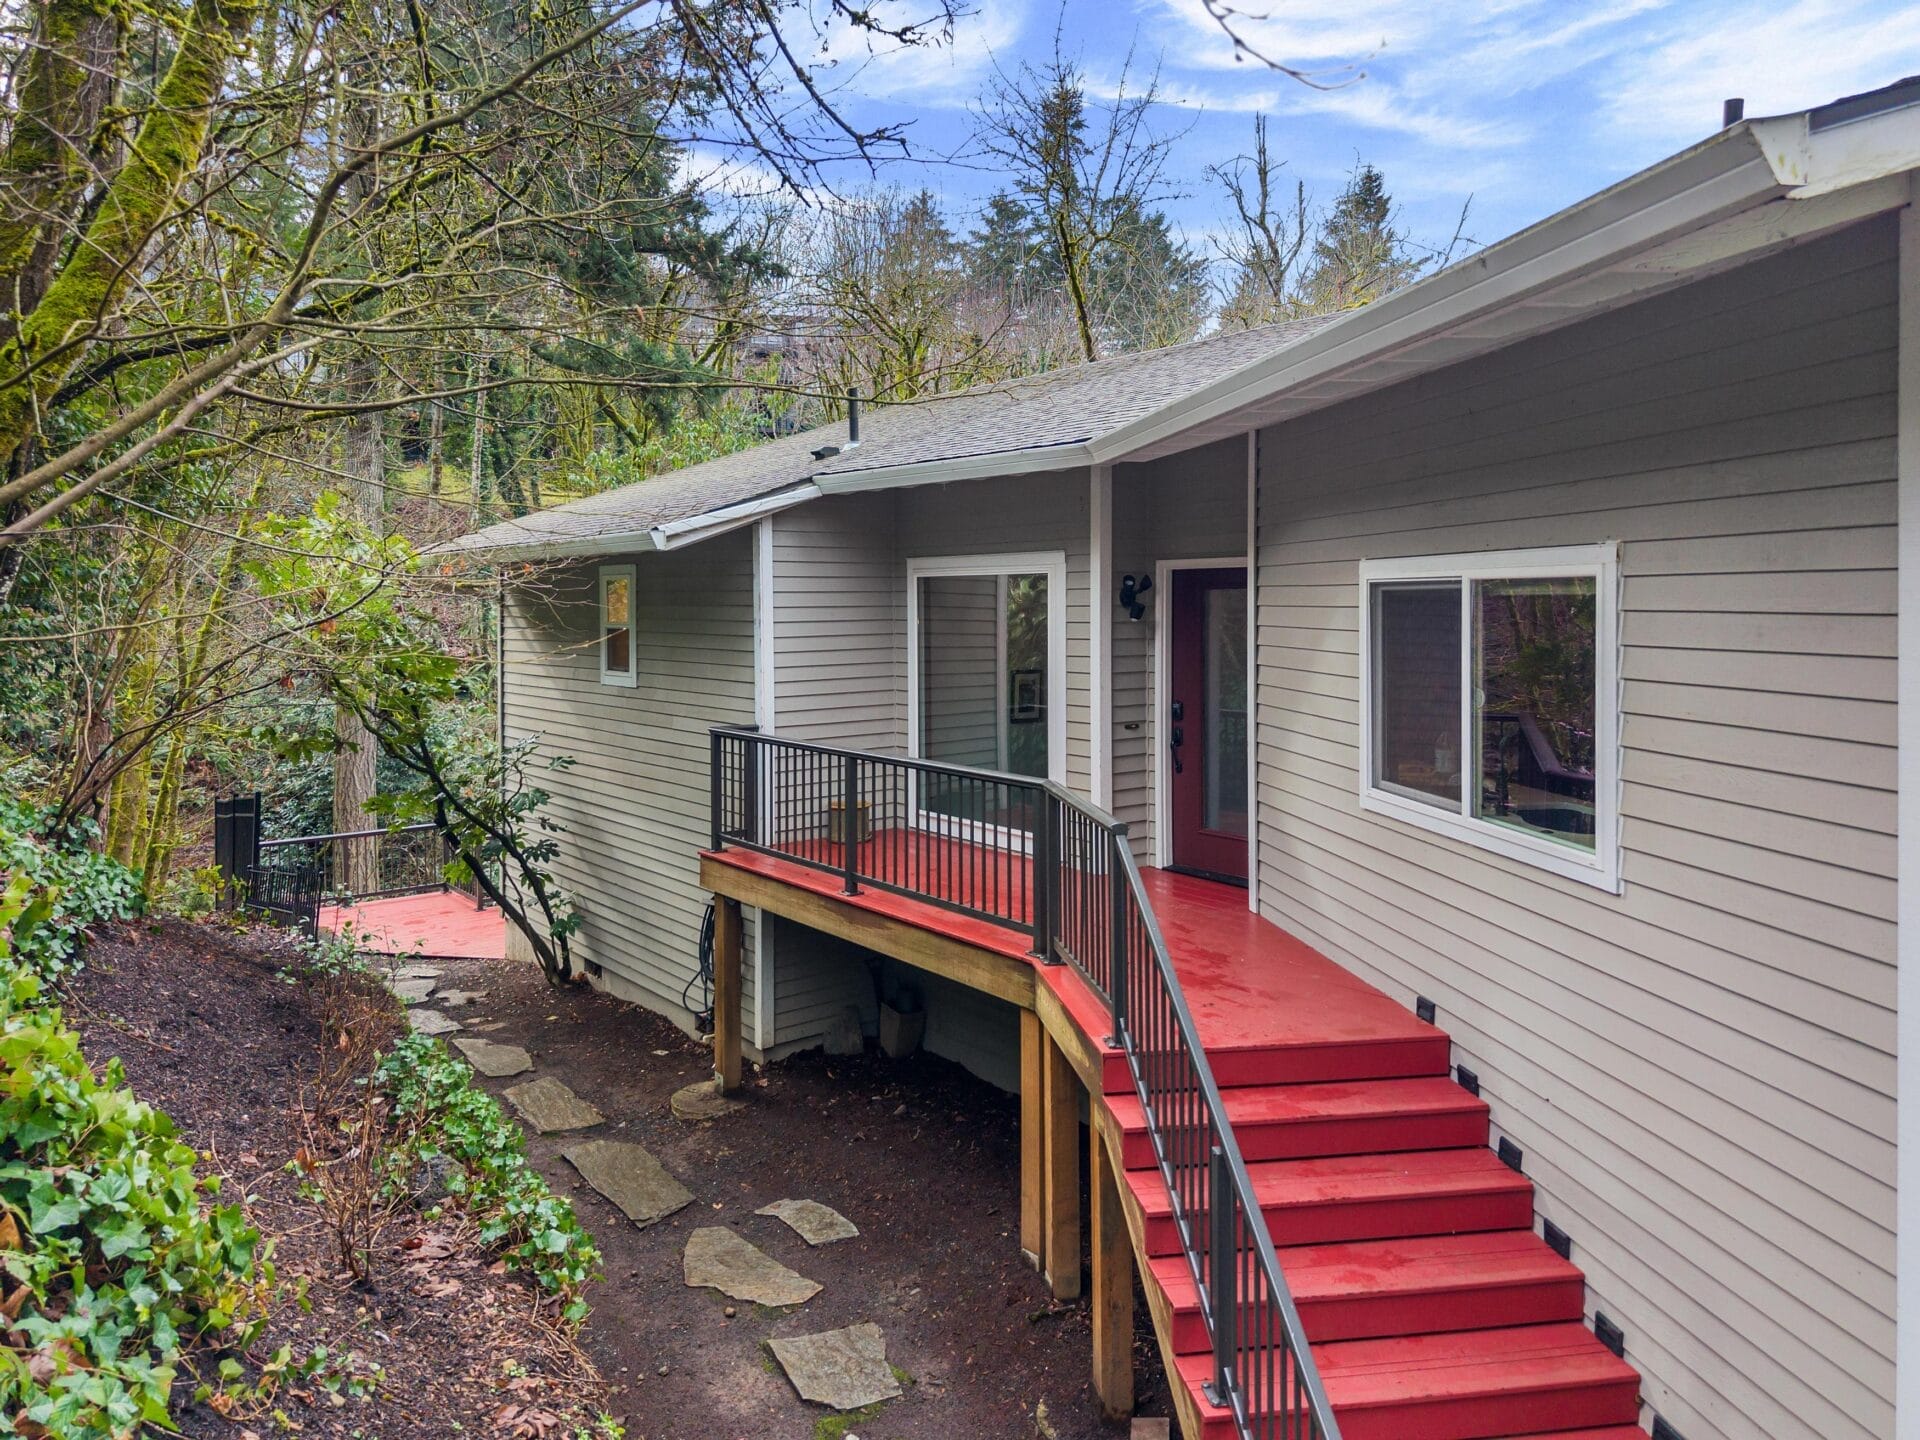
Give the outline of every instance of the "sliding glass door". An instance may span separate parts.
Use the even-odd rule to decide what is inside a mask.
[[[920,560],[910,564],[910,753],[923,759],[1044,779],[1061,773],[1064,729],[1064,674],[1063,560],[1055,554]],[[919,810],[1016,830],[1030,827],[1030,818],[1005,787],[949,786],[927,777],[920,785]]]

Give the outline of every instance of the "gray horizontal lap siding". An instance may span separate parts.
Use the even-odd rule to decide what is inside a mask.
[[[1112,539],[1114,585],[1122,574],[1153,577],[1157,562],[1242,556],[1246,550],[1247,466],[1245,437],[1235,437],[1144,464],[1116,466],[1114,476]],[[1131,622],[1116,607],[1112,627],[1113,761],[1113,814],[1128,825],[1133,852],[1146,864],[1154,859],[1154,762],[1159,743],[1159,706],[1154,699],[1156,633],[1171,598],[1168,593],[1148,592],[1141,621]]]
[[[1894,1338],[1894,234],[1877,222],[1489,357],[1263,433],[1258,627],[1261,909],[1394,994],[1433,996],[1464,1060],[1480,1072],[1497,1127],[1523,1144],[1543,1212],[1573,1234],[1595,1304],[1623,1322],[1650,1401],[1692,1440],[1866,1440],[1891,1434]],[[1623,542],[1624,894],[1614,897],[1359,810],[1356,562],[1363,558],[1604,541]]]
[[[895,753],[907,751],[906,593],[911,558],[1063,550],[1067,558],[1068,781],[1083,793],[1090,788],[1089,613],[1090,518],[1087,471],[1078,471],[822,499],[775,517],[772,532],[775,601],[773,724],[783,736]],[[771,954],[774,990],[773,1047],[795,1049],[816,1042],[848,1006],[871,1008],[871,977],[839,947],[793,939],[783,926]],[[982,1060],[978,1068],[988,1074],[999,1062]]]
[[[751,536],[745,531],[677,552],[607,558],[635,566],[637,615],[634,638],[638,683],[632,688],[599,682],[596,628],[598,562],[581,562],[541,574],[536,584],[510,591],[506,630],[505,724],[509,738],[536,737],[543,756],[569,755],[575,763],[559,771],[535,767],[531,780],[552,795],[548,810],[564,827],[554,868],[584,917],[573,944],[577,956],[605,967],[609,987],[687,1023],[681,996],[696,975],[699,932],[709,897],[698,882],[698,854],[709,838],[709,727],[753,722],[754,640]],[[757,1042],[753,1022],[753,922],[750,914],[744,1004],[749,1042]]]

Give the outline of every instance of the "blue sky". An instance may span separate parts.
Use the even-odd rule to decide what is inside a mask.
[[[1486,0],[1240,0],[1270,18],[1241,23],[1248,37],[1273,56],[1336,77],[1344,64],[1363,72],[1338,89],[1316,92],[1252,62],[1240,62],[1198,0],[1067,0],[1063,14],[1058,0],[977,0],[945,47],[868,56],[864,46],[846,45],[833,77],[841,101],[860,124],[905,121],[922,156],[962,151],[972,126],[968,107],[996,62],[1007,69],[1050,53],[1056,22],[1096,90],[1112,87],[1131,48],[1136,71],[1160,68],[1165,131],[1185,130],[1170,170],[1183,194],[1166,207],[1192,239],[1204,243],[1224,209],[1203,170],[1250,147],[1254,113],[1269,115],[1271,145],[1320,202],[1331,200],[1358,158],[1381,167],[1414,237],[1443,244],[1471,195],[1470,236],[1490,244],[1717,129],[1723,97],[1744,95],[1750,116],[1799,109],[1920,71],[1920,2],[1821,0]],[[962,165],[918,163],[888,167],[884,182],[933,188],[962,222],[997,184],[993,175]]]

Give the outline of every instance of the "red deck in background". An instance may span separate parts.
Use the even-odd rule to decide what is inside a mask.
[[[457,892],[434,892],[372,900],[349,906],[324,906],[317,919],[321,930],[337,934],[352,926],[358,949],[365,953],[442,958],[504,959],[505,953],[505,920],[498,908],[479,908],[467,895]]]

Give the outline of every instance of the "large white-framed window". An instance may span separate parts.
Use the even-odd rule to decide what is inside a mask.
[[[1066,749],[1066,565],[1063,551],[914,558],[907,563],[908,753],[914,758],[1064,781]],[[1025,829],[1021,816],[963,814],[951,806],[978,806],[978,788],[956,790],[950,802],[936,783],[918,783],[913,807],[924,817],[934,813],[980,823],[994,831]]]
[[[1616,893],[1619,889],[1619,732],[1618,546],[1608,544],[1366,561],[1360,565],[1361,732],[1360,799],[1363,808]]]
[[[632,564],[600,566],[598,571],[597,604],[599,679],[604,684],[632,687],[638,683],[635,647],[636,611],[636,569]]]

